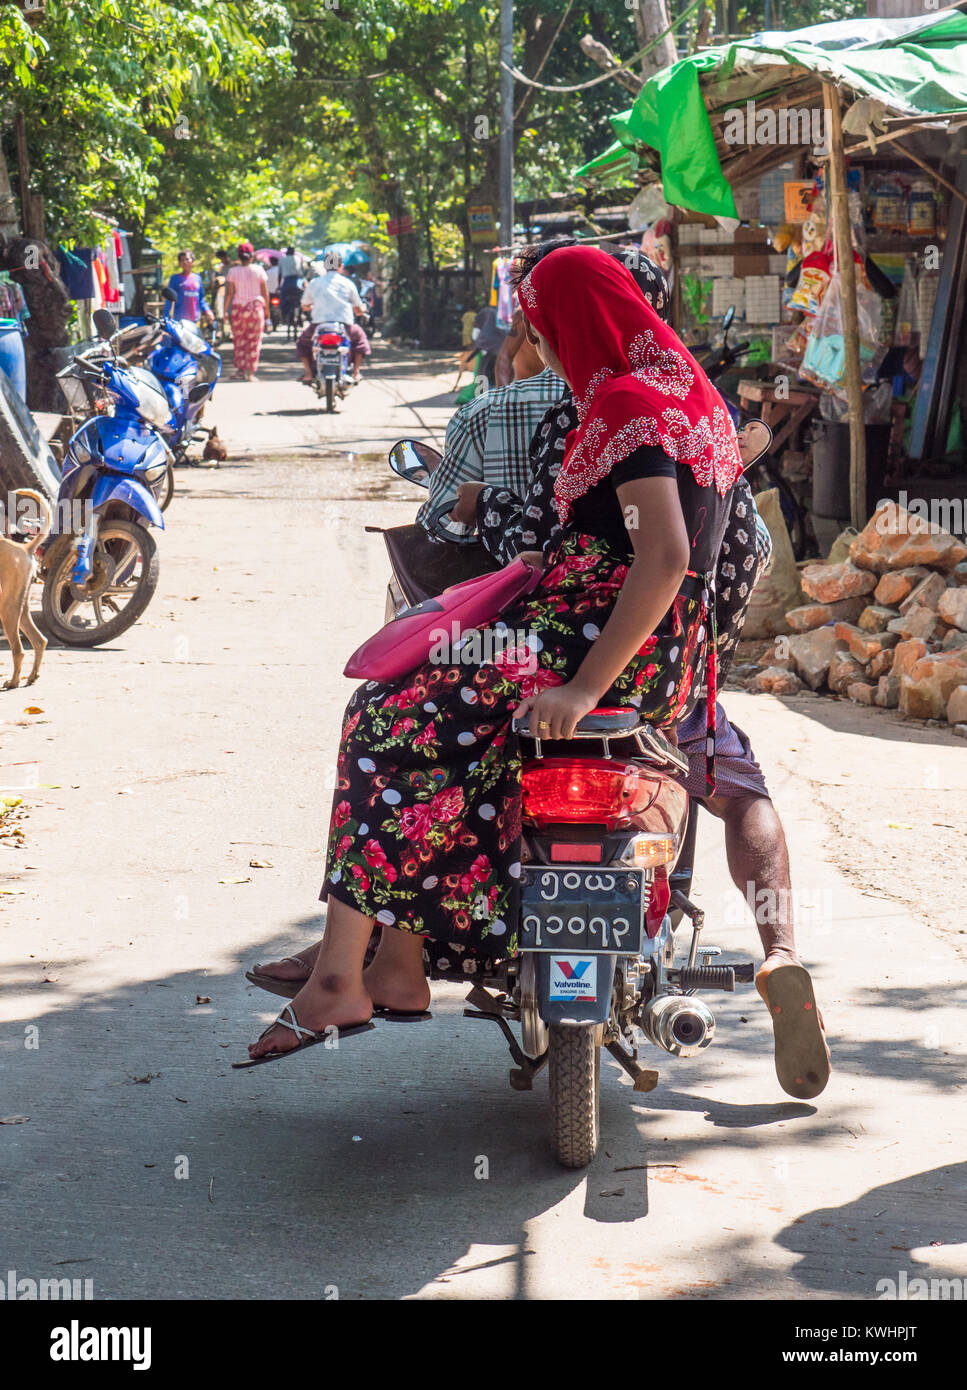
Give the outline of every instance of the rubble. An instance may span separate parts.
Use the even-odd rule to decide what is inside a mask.
[[[963,684],[954,688],[948,700],[946,714],[948,722],[952,724],[967,722],[967,684]]]
[[[794,670],[811,690],[819,690],[826,679],[832,655],[841,644],[833,627],[822,627],[807,633],[796,634],[789,638],[789,650]]]
[[[793,608],[786,613],[786,619],[790,628],[795,632],[806,632],[833,622],[839,621],[856,622],[865,609],[866,601],[864,597],[854,597],[831,603],[812,603]]]
[[[799,693],[804,687],[802,680],[792,671],[782,667],[770,666],[759,672],[752,680],[750,688],[754,693],[768,693],[776,695],[787,695]]]
[[[850,684],[861,679],[864,674],[864,666],[851,655],[847,649],[834,651],[831,657],[827,677],[827,682],[829,689],[837,693],[845,694]]]
[[[834,563],[804,565],[800,575],[802,590],[810,601],[790,609],[785,617],[794,634],[787,639],[790,669],[813,691],[827,691],[865,705],[898,710],[903,717],[942,722],[963,736],[967,731],[967,545],[954,535],[889,501],[878,508],[862,531],[849,543],[849,560],[840,546]],[[773,654],[766,653],[751,688],[789,694],[789,675]]]
[[[895,608],[878,605],[870,605],[865,608],[857,620],[857,626],[867,632],[875,633],[884,631],[889,623],[899,615]]]
[[[967,546],[944,529],[892,502],[887,502],[878,508],[850,547],[850,559],[855,566],[881,575],[892,569],[899,570],[916,564],[947,572],[967,558]]]
[[[855,702],[873,705],[876,687],[866,681],[856,681],[849,685],[846,692],[848,697]]]
[[[921,567],[915,567],[904,570],[889,571],[880,579],[874,591],[874,599],[877,604],[896,607],[908,596],[917,583],[928,575],[929,571]]]
[[[805,594],[820,603],[828,603],[870,594],[876,586],[876,577],[868,571],[861,569],[849,562],[834,564],[808,565],[801,572],[800,581]]]
[[[967,588],[948,588],[943,591],[939,598],[937,609],[940,617],[947,623],[963,632],[967,632]]]

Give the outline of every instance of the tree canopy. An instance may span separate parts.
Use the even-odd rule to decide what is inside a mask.
[[[217,0],[48,0],[41,21],[32,28],[15,4],[0,4],[0,77],[5,145],[12,168],[9,117],[24,114],[33,190],[43,196],[48,229],[54,238],[96,239],[106,216],[147,233],[170,255],[182,244],[202,253],[244,235],[264,246],[296,240],[307,246],[356,235],[388,246],[386,221],[405,212],[412,217],[419,256],[430,264],[459,257],[465,248],[467,202],[495,202],[499,124],[498,4],[471,0]],[[608,138],[607,115],[632,99],[612,80],[571,95],[516,84],[516,197],[538,197],[571,188],[570,171],[600,150]],[[551,87],[586,82],[601,73],[577,46],[588,32],[625,60],[639,48],[632,8],[623,0],[516,0],[515,60],[519,68]],[[803,0],[785,20],[799,24],[866,10],[854,0]],[[751,32],[766,20],[765,0],[757,0],[739,10],[740,26]],[[693,43],[699,15],[693,11],[678,41]],[[770,22],[782,22],[775,3]]]

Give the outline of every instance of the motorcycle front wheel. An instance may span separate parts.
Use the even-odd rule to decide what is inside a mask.
[[[548,1031],[548,1068],[551,1120],[551,1146],[557,1160],[565,1167],[574,1169],[586,1167],[596,1155],[599,1139],[600,1068],[600,1048],[597,1043],[598,1025],[592,1024],[551,1024]]]
[[[71,577],[76,562],[71,536],[58,537],[46,554],[42,606],[43,626],[50,637],[68,647],[89,648],[111,641],[133,625],[149,604],[158,584],[160,569],[155,539],[143,526],[124,520],[102,520],[94,552],[91,578],[85,584],[75,584]]]
[[[174,495],[175,482],[172,464],[168,462],[166,473],[157,494],[157,499],[159,507],[162,512],[166,511]]]

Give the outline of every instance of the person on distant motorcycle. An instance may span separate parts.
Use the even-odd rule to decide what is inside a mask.
[[[303,285],[303,275],[301,259],[295,252],[295,248],[289,246],[279,261],[279,287],[280,305],[283,321],[287,324],[296,324]]]
[[[317,325],[325,323],[341,323],[349,340],[353,384],[359,384],[363,357],[370,355],[370,347],[364,331],[354,320],[365,315],[365,307],[351,279],[343,274],[342,257],[337,253],[326,253],[324,272],[306,283],[302,297],[302,307],[310,312],[310,322],[300,335],[296,345],[296,352],[304,367],[302,383],[311,384],[313,377],[312,344]]]

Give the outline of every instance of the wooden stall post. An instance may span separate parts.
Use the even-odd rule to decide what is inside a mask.
[[[867,521],[867,491],[866,440],[859,342],[855,266],[851,236],[839,94],[833,83],[823,82],[823,93],[828,125],[829,147],[827,190],[836,263],[841,282],[845,359],[845,377],[850,429],[850,490],[851,524],[860,531]]]

